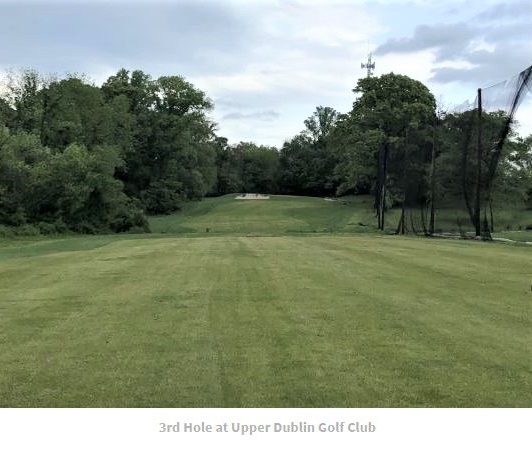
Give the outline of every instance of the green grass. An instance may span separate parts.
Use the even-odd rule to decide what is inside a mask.
[[[301,198],[277,198],[267,201],[237,201],[225,197],[193,205],[184,214],[154,220],[155,231],[187,231],[184,235],[131,235],[0,241],[0,405],[6,407],[272,407],[532,407],[532,248],[525,246],[474,242],[350,234],[369,214],[361,206]],[[285,232],[327,231],[327,227],[344,233],[291,235]]]
[[[167,234],[203,235],[209,230],[209,235],[275,235],[321,233],[376,233],[376,220],[373,209],[373,200],[371,196],[347,196],[335,201],[326,201],[322,198],[279,196],[273,196],[268,200],[234,200],[235,195],[229,195],[219,198],[209,198],[202,201],[186,204],[183,211],[173,215],[150,218],[152,232]],[[509,206],[496,207],[494,212],[496,232],[493,236],[500,236],[520,241],[532,241],[532,232],[510,232],[506,234],[507,230],[523,229],[528,225],[532,225],[532,210]],[[446,207],[437,211],[436,220],[436,227],[438,231],[458,233],[457,218],[459,218],[465,232],[473,235],[474,228],[470,225],[468,215],[464,210]],[[395,208],[388,211],[385,218],[386,233],[394,233],[401,214],[399,209]],[[414,211],[415,227],[420,232],[424,231],[418,210]],[[428,227],[428,213],[425,221]],[[408,227],[411,228],[411,223],[408,219]]]
[[[223,234],[271,235],[300,233],[333,232],[366,232],[375,231],[375,222],[369,196],[351,197],[336,201],[327,201],[321,198],[282,196],[273,196],[268,200],[236,200],[234,194],[218,198],[207,198],[200,202],[186,204],[182,213],[159,217],[151,217],[150,222],[152,231],[157,233],[190,234],[198,233],[205,234],[208,228],[210,235]]]
[[[499,233],[501,234],[496,233],[493,235],[497,237],[500,236],[514,241],[527,242],[532,242],[532,230],[528,230],[524,231],[506,231]]]

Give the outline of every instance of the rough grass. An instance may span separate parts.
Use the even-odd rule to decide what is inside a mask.
[[[241,236],[228,234],[221,236],[80,237],[52,240],[3,242],[0,247],[0,401],[1,407],[81,406],[114,407],[532,407],[532,316],[531,267],[532,249],[523,246],[368,235]],[[284,216],[257,214],[253,202],[237,207],[274,230],[305,228],[311,215],[303,199],[278,205]],[[189,229],[218,224],[214,199],[209,211],[181,223]],[[340,220],[340,213],[316,212],[322,225]],[[241,211],[240,228],[248,226]],[[293,225],[285,223],[293,215]]]

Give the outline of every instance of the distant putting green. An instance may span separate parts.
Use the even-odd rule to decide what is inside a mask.
[[[532,248],[523,246],[366,235],[249,236],[229,234],[220,236],[133,236],[81,237],[0,243],[0,405],[6,407],[493,407],[532,407]],[[187,227],[221,229],[223,223],[206,214],[188,218]],[[269,215],[270,229],[284,229],[286,217]],[[242,204],[238,209],[253,209],[255,204]],[[325,223],[339,217],[323,215]],[[253,224],[241,216],[242,227]],[[256,222],[269,221],[266,215]]]

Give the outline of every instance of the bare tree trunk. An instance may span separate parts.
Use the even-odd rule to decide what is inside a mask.
[[[420,211],[421,213],[421,221],[422,225],[423,233],[425,236],[434,234],[432,233],[430,233],[427,229],[426,223],[426,219],[425,206],[423,206]]]
[[[405,214],[405,210],[404,203],[403,203],[400,220],[396,228],[395,233],[396,235],[400,234],[404,234]]]

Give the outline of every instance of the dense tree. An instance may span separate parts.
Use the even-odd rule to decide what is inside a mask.
[[[524,201],[528,209],[532,210],[532,134],[527,137],[516,137],[510,141],[508,149],[508,154],[501,168],[501,177],[505,182],[495,188],[499,191],[504,188],[505,193],[511,192],[514,198]]]
[[[125,162],[123,169],[119,169],[117,175],[125,184],[126,193],[140,199],[148,212],[162,214],[177,210],[185,200],[200,198],[216,189],[217,176],[216,169],[216,146],[213,126],[207,117],[207,112],[212,108],[212,104],[205,94],[179,76],[164,76],[154,80],[148,75],[138,70],[132,72],[122,69],[114,76],[110,77],[101,88],[106,100],[116,109],[113,114],[121,124],[114,123],[113,127],[122,129],[122,144]],[[128,119],[120,111],[126,104],[128,108]]]
[[[122,143],[119,132],[115,130],[117,126],[117,112],[126,112],[124,105],[105,105],[102,92],[98,88],[83,82],[77,78],[71,78],[53,83],[47,88],[41,91],[43,103],[41,138],[43,144],[49,147],[63,149],[72,143],[82,144],[89,148],[103,144]]]
[[[420,187],[425,183],[427,158],[429,154],[429,140],[435,116],[436,102],[430,91],[421,83],[405,76],[390,73],[377,78],[366,78],[359,80],[354,92],[358,94],[351,111],[340,123],[340,134],[349,134],[349,140],[338,144],[336,149],[341,151],[341,166],[359,171],[354,175],[348,172],[336,173],[343,178],[341,186],[343,190],[365,188],[370,182],[375,196],[375,206],[379,228],[384,229],[384,217],[388,201],[396,202],[405,207],[414,202],[422,201],[423,191]],[[404,211],[398,229],[404,230],[405,222]]]
[[[239,192],[262,193],[278,193],[279,159],[279,151],[275,148],[247,142],[242,142],[233,146],[228,146],[226,138],[218,138],[216,142],[218,183],[217,184],[217,194],[225,194]]]
[[[333,129],[339,116],[337,111],[330,107],[318,106],[311,116],[304,121],[305,128],[304,133],[309,136],[313,143],[317,143],[326,144],[329,135]]]
[[[302,132],[283,145],[280,156],[280,161],[282,173],[280,182],[283,191],[296,194],[319,195],[329,195],[335,193],[336,187],[335,168],[338,162],[335,154],[330,148],[330,136],[340,115],[332,108],[319,106],[311,117],[307,118],[304,122],[305,128]]]
[[[0,97],[0,127],[6,126],[7,127],[13,127],[16,117],[16,113],[14,109],[10,106],[9,102],[5,99]]]
[[[302,131],[284,144],[281,150],[248,142],[231,145],[216,133],[216,126],[208,117],[213,104],[206,94],[180,76],[165,76],[155,79],[142,71],[121,69],[99,88],[81,76],[44,77],[29,69],[9,76],[0,100],[0,223],[15,228],[35,228],[48,233],[70,230],[86,233],[148,228],[144,213],[165,214],[179,209],[184,202],[235,192],[284,193],[321,196],[354,193],[374,193],[379,228],[384,228],[385,208],[396,205],[403,207],[397,233],[414,226],[414,208],[420,211],[424,231],[428,204],[433,208],[428,231],[434,232],[434,206],[463,205],[467,223],[480,224],[479,205],[483,206],[485,229],[493,229],[492,211],[496,197],[501,202],[519,202],[532,208],[532,138],[517,138],[513,133],[501,152],[501,122],[507,115],[482,113],[482,133],[469,112],[436,116],[434,98],[423,84],[404,76],[391,74],[359,80],[355,89],[356,99],[350,112],[341,116],[332,108],[319,106],[304,122]]]
[[[13,129],[18,129],[39,134],[41,127],[43,106],[41,90],[45,84],[45,79],[35,70],[27,69],[17,73],[9,72],[6,85],[8,91],[6,97],[9,104],[15,111],[15,117],[11,127]]]
[[[241,161],[242,165],[242,191],[253,193],[274,193],[278,191],[277,182],[279,163],[279,153],[276,148],[264,146],[258,146],[252,143],[245,143],[241,143],[231,149],[235,155],[236,159]]]
[[[215,193],[220,195],[239,192],[243,191],[242,174],[243,164],[241,159],[238,157],[242,154],[235,154],[235,153],[230,145],[229,147],[227,138],[221,137],[217,137],[215,140],[215,144],[217,175],[217,181]]]
[[[50,150],[42,146],[38,137],[34,134],[23,132],[11,133],[9,129],[0,127],[0,223],[16,226],[22,225],[27,222],[28,202],[32,200],[31,191],[35,177],[33,171],[35,166],[50,157]]]
[[[441,147],[436,176],[437,191],[440,198],[439,202],[463,210],[466,215],[459,221],[463,224],[469,224],[475,228],[477,235],[489,236],[494,227],[493,210],[495,198],[524,202],[526,198],[526,168],[527,152],[525,139],[516,137],[511,129],[508,134],[508,140],[499,153],[495,151],[496,145],[506,121],[506,116],[503,112],[482,113],[481,122],[476,109],[464,112],[448,114],[441,120],[439,138]],[[479,140],[479,122],[482,126]]]

